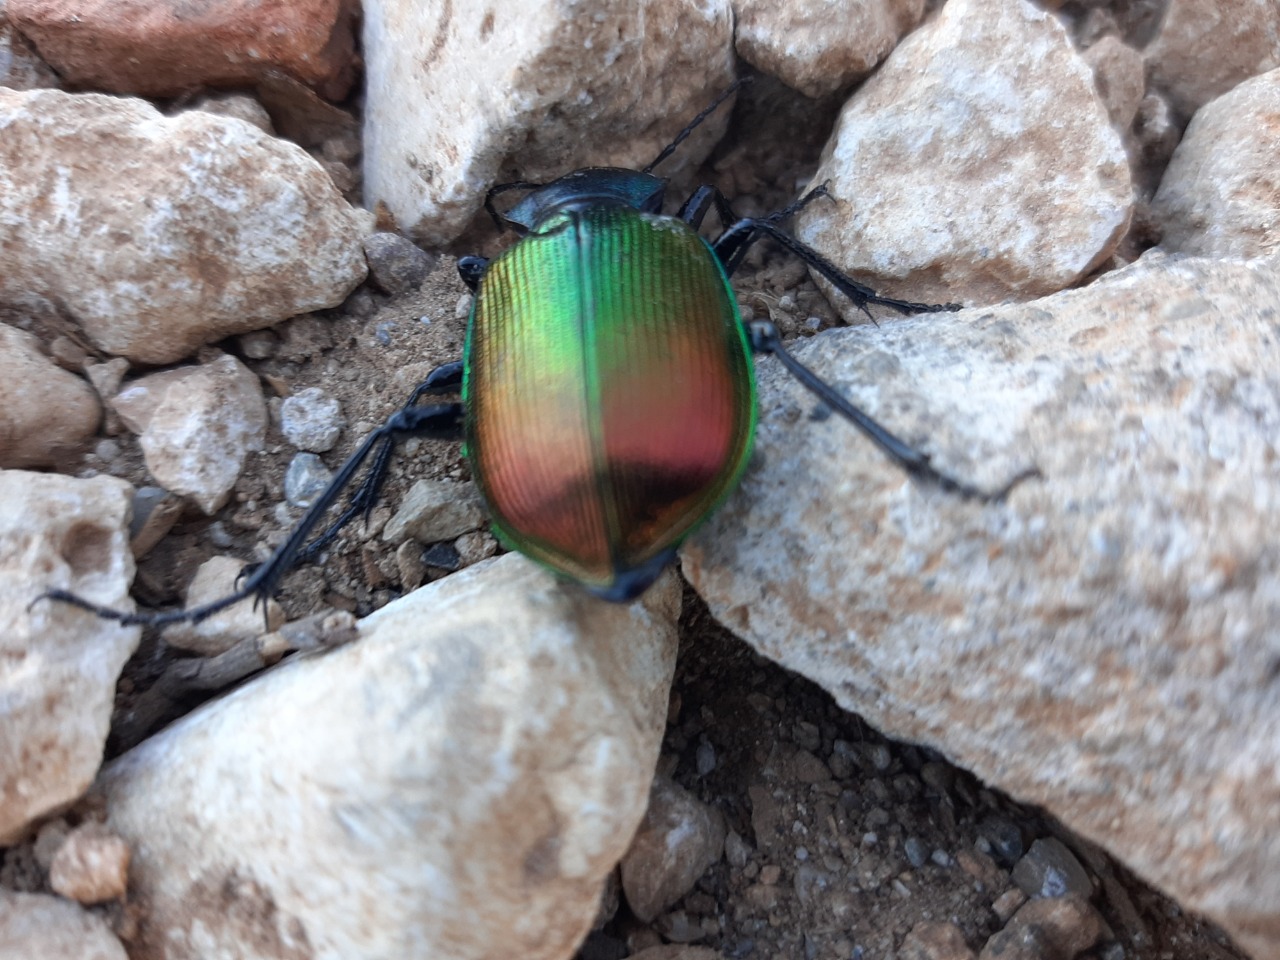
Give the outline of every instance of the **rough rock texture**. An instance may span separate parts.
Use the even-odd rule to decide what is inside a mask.
[[[1280,6],[1273,0],[1169,0],[1158,33],[1144,51],[1152,85],[1166,93],[1177,110],[1186,118],[1204,104],[1252,76],[1280,67]]]
[[[644,811],[664,723],[675,654],[680,588],[671,574],[632,606],[606,605],[559,583],[518,555],[509,555],[416,591],[360,622],[361,640],[323,656],[295,659],[171,726],[113,764],[100,781],[112,828],[135,844],[131,892],[150,906],[132,951],[133,960],[262,955],[341,960],[418,957],[566,958],[592,924],[603,879],[621,857]]]
[[[127,594],[134,567],[126,527],[132,488],[123,481],[103,476],[87,480],[12,470],[0,472],[0,801],[0,845],[18,839],[31,821],[71,804],[89,786],[100,765],[120,669],[137,646],[140,630],[115,625],[63,604],[33,601],[47,589],[69,589],[99,603],[119,608],[131,603]]]
[[[18,893],[0,889],[0,956],[20,960],[128,960],[124,948],[103,919],[64,899],[42,894]]]
[[[1127,131],[1132,124],[1146,90],[1143,58],[1140,53],[1113,35],[1107,35],[1083,52],[1083,57],[1092,70],[1098,94],[1104,104],[1113,125],[1119,131]]]
[[[202,343],[271,324],[302,312],[338,304],[366,275],[361,243],[365,222],[344,201],[320,166],[296,146],[270,137],[244,122],[195,110],[168,119],[144,101],[46,90],[22,93],[0,90],[0,221],[6,224],[6,243],[0,255],[0,304],[37,296],[56,302],[103,350],[146,363],[176,362]]]
[[[645,816],[621,865],[621,882],[628,904],[639,919],[648,923],[690,891],[711,865],[719,861],[723,849],[726,829],[723,817],[716,809],[708,807],[679,785],[662,776],[653,781]]]
[[[62,896],[88,904],[103,902],[124,897],[127,886],[127,875],[130,851],[126,843],[97,823],[87,822],[70,831],[52,859],[49,869],[49,883],[52,890]]]
[[[1280,250],[1280,68],[1245,82],[1198,110],[1164,174],[1152,206],[1163,232],[1162,245],[1168,249],[1209,256],[1245,258],[1267,256]]]
[[[979,960],[1040,960],[1047,957],[1073,958],[1083,954],[1103,938],[1106,927],[1105,921],[1083,896],[1072,896],[1031,900],[1019,909],[1007,926],[993,935],[983,947]]]
[[[757,462],[738,493],[684,551],[684,570],[717,617],[763,653],[813,679],[891,736],[928,743],[1014,796],[1040,804],[1187,904],[1211,916],[1257,957],[1280,954],[1280,779],[1280,633],[1280,493],[1280,343],[1273,332],[1280,300],[1277,262],[1180,260],[1152,255],[1091,285],[1031,304],[896,321],[817,337],[795,352],[902,436],[933,454],[935,465],[993,488],[1032,463],[1044,474],[1017,487],[1005,503],[980,505],[909,480],[841,419],[809,420],[813,401],[768,361],[760,363],[762,393]]]
[[[355,74],[354,23],[357,6],[352,0],[220,0],[216,3],[192,3],[187,0],[7,0],[9,17],[35,44],[44,58],[74,85],[112,92],[165,98],[209,86],[247,86],[273,71],[283,71],[327,96],[340,101],[347,93]]]
[[[25,90],[48,87],[55,88],[62,86],[57,74],[44,62],[21,34],[16,31],[6,16],[4,3],[0,3],[0,86],[18,90]]]
[[[383,529],[383,539],[388,542],[396,542],[411,538],[421,543],[432,543],[452,539],[480,527],[486,520],[486,509],[475,484],[436,480],[421,480],[416,482],[403,499],[398,509]]]
[[[925,0],[803,0],[780,4],[766,0],[733,0],[735,23],[735,45],[739,56],[760,70],[775,76],[812,98],[830,94],[866,76],[883,59],[903,35],[915,27],[923,16]]]
[[[456,237],[480,208],[486,188],[499,181],[545,181],[587,165],[639,167],[647,163],[733,79],[732,18],[728,0],[692,4],[671,0],[637,4],[623,0],[602,0],[588,8],[565,0],[533,0],[515,7],[446,3],[429,10],[411,0],[376,0],[364,4],[364,54],[367,66],[364,169],[366,204],[385,202],[403,230],[430,244],[443,244]],[[726,128],[727,109],[708,120],[658,172],[666,176],[703,158]]]
[[[262,449],[267,422],[267,409],[257,377],[237,359],[224,353],[210,362],[151,374],[126,385],[112,401],[113,408],[139,437],[147,468],[158,484],[170,492],[190,497],[209,515],[225,504],[250,452]]]
[[[101,418],[101,409],[96,394],[86,381],[59,367],[41,351],[38,340],[30,334],[6,324],[0,324],[0,468],[15,468],[56,465],[79,452],[96,430]]]
[[[811,203],[798,219],[796,235],[877,290],[914,301],[980,303],[1030,298],[1070,286],[1106,259],[1127,229],[1131,199],[1129,167],[1121,142],[1099,100],[1092,75],[1056,19],[1023,0],[993,4],[971,0],[951,0],[934,20],[910,35],[845,106],[813,182],[829,181],[832,198]],[[850,319],[857,313],[842,299],[836,304]]]
[[[975,954],[968,948],[962,931],[951,922],[934,922],[917,923],[904,939],[898,960],[974,960]]]

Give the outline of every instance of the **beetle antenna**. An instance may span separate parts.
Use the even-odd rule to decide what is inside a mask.
[[[676,137],[670,144],[665,147],[653,161],[643,168],[642,173],[649,173],[672,154],[675,150],[696,128],[728,98],[739,90],[742,86],[750,81],[750,77],[743,77],[735,80],[732,84],[716,97],[714,101],[700,112]]]

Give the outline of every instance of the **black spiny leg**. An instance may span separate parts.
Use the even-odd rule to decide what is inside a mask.
[[[386,440],[395,441],[412,436],[454,440],[462,436],[463,408],[459,402],[401,409],[365,439],[299,521],[287,540],[268,560],[254,569],[233,593],[203,606],[188,610],[137,612],[120,611],[98,605],[65,590],[50,590],[36,600],[55,600],[71,604],[101,617],[127,625],[160,625],[182,621],[197,622],[251,596],[264,599],[273,595],[283,577],[298,559],[311,532],[353,478],[373,449]]]
[[[987,491],[943,473],[931,465],[929,455],[910,446],[852,403],[793,356],[782,344],[777,328],[770,322],[753,322],[747,326],[754,351],[772,353],[802,385],[861,431],[880,448],[883,453],[912,477],[936,484],[942,489],[968,499],[990,502],[1003,500],[1014,487],[1026,479],[1040,475],[1039,469],[1033,467],[1019,473],[997,490]]]
[[[852,403],[787,351],[774,324],[756,321],[747,326],[753,350],[773,354],[802,385],[865,434],[891,460],[911,476],[968,499],[989,502],[1003,500],[1016,485],[1041,473],[1035,467],[1022,471],[999,489],[987,491],[934,469],[927,454],[910,446]],[[925,304],[884,297],[850,277],[816,251],[790,236],[778,224],[828,193],[824,183],[780,211],[766,217],[737,219],[728,226],[712,246],[729,276],[737,270],[751,244],[768,235],[824,277],[870,317],[869,305],[885,306],[905,314],[960,310],[959,304]],[[733,218],[727,200],[714,187],[704,186],[694,193],[681,209],[679,215],[697,229],[711,204],[715,203],[722,221]]]
[[[712,246],[730,276],[736,271],[750,246],[764,235],[772,238],[825,278],[870,318],[869,305],[879,305],[907,314],[960,310],[960,304],[925,304],[880,296],[871,288],[852,279],[819,253],[788,234],[778,224],[820,197],[829,195],[826,186],[822,184],[781,211],[764,218],[743,218],[729,225]]]
[[[389,435],[382,438],[368,472],[343,512],[330,526],[299,552],[296,563],[311,562],[328,543],[355,517],[363,513],[366,523],[376,503],[388,470],[393,449],[399,437]],[[401,408],[401,414],[413,410],[424,395],[442,393],[455,393],[461,388],[464,366],[463,361],[455,361],[435,367],[414,390]]]

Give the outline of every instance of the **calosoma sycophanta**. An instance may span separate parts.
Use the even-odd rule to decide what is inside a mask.
[[[756,415],[752,353],[771,353],[809,390],[865,434],[908,473],[965,497],[998,500],[1023,476],[990,493],[936,471],[925,454],[898,439],[789,354],[772,323],[743,323],[728,281],[752,243],[765,236],[777,241],[864,310],[875,303],[907,314],[957,308],[882,298],[781,229],[780,222],[825,193],[821,186],[776,215],[738,219],[719,190],[702,186],[671,217],[662,213],[666,180],[651,173],[705,117],[738,88],[736,83],[697,117],[643,170],[586,167],[546,184],[519,182],[495,186],[484,205],[499,227],[513,228],[522,238],[497,258],[462,257],[457,267],[474,294],[463,359],[434,369],[400,410],[364,440],[305,514],[286,542],[231,595],[192,610],[128,613],[100,607],[62,590],[45,594],[121,622],[153,624],[200,619],[252,595],[269,596],[294,562],[313,555],[353,517],[373,506],[395,442],[408,436],[465,440],[465,452],[499,538],[509,545],[608,601],[631,600],[652,583],[690,532],[734,490],[748,461]],[[368,475],[342,515],[310,545],[306,539],[372,452],[375,456]],[[712,205],[717,209],[723,231],[711,242],[697,232]],[[494,197],[516,188],[529,191],[513,208],[499,214]],[[461,391],[461,401],[419,405],[425,395]]]

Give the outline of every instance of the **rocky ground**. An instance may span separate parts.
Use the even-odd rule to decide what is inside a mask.
[[[561,171],[581,105],[531,108],[546,124],[439,133],[449,148],[408,175],[385,162],[387,143],[429,127],[449,85],[387,99],[417,48],[367,4],[368,96],[345,97],[356,63],[338,44],[308,69],[219,80],[254,96],[151,95],[166,118],[139,102],[0,93],[19,133],[0,146],[13,169],[42,169],[89,142],[112,159],[81,164],[79,220],[47,205],[44,180],[0,182],[15,217],[0,262],[6,467],[55,470],[67,478],[5,470],[2,522],[14,663],[39,662],[56,695],[7,673],[13,716],[49,715],[57,734],[11,722],[0,860],[0,957],[30,955],[40,931],[68,937],[40,956],[209,956],[394,956],[410,941],[444,954],[568,957],[595,912],[582,960],[1073,958],[1100,960],[1246,957],[1225,932],[1170,896],[1184,890],[1267,956],[1271,890],[1267,735],[1274,722],[1271,522],[1276,383],[1267,373],[1276,212],[1264,137],[1280,85],[1274,69],[1203,112],[1173,155],[1189,115],[1268,61],[1243,39],[1214,68],[1194,58],[1194,4],[1056,4],[1082,57],[1027,3],[987,17],[954,0],[950,27],[926,30],[846,108],[848,83],[784,58],[778,26],[749,4],[738,10],[737,52],[700,53],[692,30],[670,54],[673,73],[751,74],[720,142],[701,165],[677,171],[672,198],[714,182],[745,216],[776,211],[816,177],[836,184],[795,229],[895,295],[997,304],[1083,286],[1034,306],[1001,305],[929,327],[887,316],[879,328],[822,291],[795,260],[761,244],[733,281],[745,319],[770,318],[802,356],[879,414],[986,484],[1034,463],[1045,474],[997,511],[920,493],[855,437],[822,433],[832,414],[762,373],[762,437],[746,485],[684,553],[685,582],[661,584],[644,604],[605,613],[503,554],[486,525],[459,444],[409,440],[396,455],[378,506],[285,580],[263,635],[261,610],[140,635],[28,604],[60,571],[108,605],[122,604],[130,551],[138,560],[131,595],[145,608],[195,604],[230,590],[243,562],[267,558],[341,462],[435,366],[461,357],[470,301],[454,257],[498,252],[507,241],[448,182],[469,142],[497,180]],[[1004,49],[1023,92],[1016,136],[957,119],[945,87],[978,52]],[[175,219],[197,227],[192,256],[168,259],[174,239],[130,207],[93,206],[128,180],[162,212],[175,178],[217,201]],[[101,737],[61,747],[71,713],[114,692],[102,775]],[[36,88],[62,82],[3,21],[0,38]],[[671,137],[640,121],[648,91],[596,145]],[[61,36],[32,0],[9,2],[13,21],[54,50]],[[131,72],[73,74],[83,46],[53,63],[89,90],[140,82]],[[190,316],[184,288],[229,290],[208,316]],[[907,163],[894,151],[939,133],[945,154]],[[915,20],[864,29],[884,55]],[[995,115],[1004,96],[976,71],[970,92]],[[152,237],[136,261],[113,257],[122,235]],[[462,895],[425,897],[424,863]],[[391,205],[356,213],[366,176]],[[824,32],[798,18],[781,33],[818,45]],[[66,483],[104,477],[90,509]],[[946,182],[944,220],[916,200]],[[1168,249],[1207,259],[1172,262],[1149,250],[1162,236]],[[502,151],[524,138],[529,174]],[[603,102],[626,61],[592,87]],[[50,767],[72,784],[41,796]],[[118,238],[75,232],[101,218]],[[852,321],[857,342],[819,334]],[[279,315],[255,329],[245,304]],[[463,126],[509,104],[467,110]],[[1062,166],[1049,204],[1040,181]],[[443,44],[440,63],[470,51]],[[1239,23],[1268,15],[1242,4]]]

